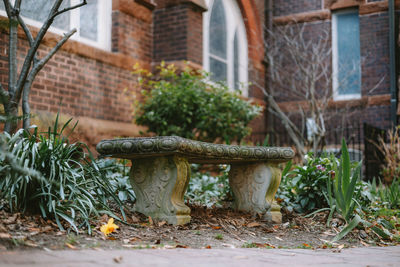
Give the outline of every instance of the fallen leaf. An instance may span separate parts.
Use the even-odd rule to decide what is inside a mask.
[[[73,250],[77,250],[77,247],[76,247],[71,244],[66,242],[65,245],[69,248]]]
[[[114,262],[118,263],[122,263],[121,262],[123,258],[124,257],[121,256],[113,258]]]
[[[340,249],[343,249],[344,248],[344,244],[340,245],[336,248]]]
[[[103,222],[107,222],[108,220],[108,216],[109,215],[105,214],[101,216],[100,220]]]
[[[188,248],[188,246],[179,244],[178,245],[177,243],[176,248]]]
[[[161,242],[160,238],[159,240],[158,238],[154,243],[154,244],[159,245]]]
[[[306,247],[311,247],[309,244],[305,243],[303,243],[303,246]]]
[[[274,225],[273,228],[275,229],[279,229],[279,225]]]
[[[138,218],[133,215],[131,217],[133,223],[139,223],[140,221]]]
[[[41,232],[48,232],[53,230],[54,229],[50,226],[46,226],[42,228],[41,227]]]
[[[251,227],[249,228],[253,227],[257,227],[262,225],[261,224],[257,222],[252,222],[246,225],[248,226],[246,227]]]
[[[212,226],[212,227],[214,230],[218,230],[222,228],[219,226]]]
[[[158,223],[159,228],[160,227],[166,224],[166,221],[162,221]]]
[[[275,246],[267,243],[263,244],[267,247],[273,248],[277,248]]]
[[[148,217],[149,223],[150,225],[154,225],[153,218],[152,220],[151,216]]]
[[[15,214],[8,218],[4,220],[3,221],[4,224],[11,224],[15,222],[18,216],[18,213]]]
[[[212,246],[209,245],[205,246],[205,249],[211,249],[211,247]]]
[[[7,232],[7,229],[4,225],[0,224],[0,232]]]
[[[8,233],[0,233],[0,239],[10,239],[13,237]]]
[[[24,243],[25,246],[34,247],[38,247],[40,246],[36,243],[30,240],[26,240]]]

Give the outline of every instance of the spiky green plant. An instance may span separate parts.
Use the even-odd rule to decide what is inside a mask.
[[[90,220],[102,213],[107,213],[112,216],[116,217],[109,208],[109,200],[114,201],[120,208],[121,214],[125,217],[122,203],[115,194],[109,181],[103,174],[97,165],[85,144],[79,142],[70,144],[68,137],[63,135],[64,131],[71,121],[70,119],[59,131],[57,116],[53,129],[49,128],[46,134],[39,133],[37,127],[31,131],[20,130],[14,135],[3,133],[0,140],[0,144],[3,150],[0,157],[0,198],[6,201],[11,211],[17,211],[41,214],[45,218],[50,218],[55,220],[60,229],[64,229],[62,221],[67,222],[74,231],[78,232],[78,228],[84,227],[91,234],[91,227]],[[84,153],[85,149],[90,153]]]

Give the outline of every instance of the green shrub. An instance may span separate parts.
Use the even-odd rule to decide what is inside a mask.
[[[333,163],[336,159],[333,157],[313,157],[311,153],[305,157],[306,162],[304,166],[296,166],[293,170],[286,173],[282,179],[281,185],[277,193],[277,197],[279,201],[290,210],[294,209],[296,212],[305,213],[321,208],[328,207],[327,197],[327,182],[330,181],[330,174],[332,171]]]
[[[85,227],[90,234],[91,230],[90,219],[102,213],[106,213],[115,217],[109,207],[109,201],[114,200],[124,217],[122,204],[113,191],[113,187],[102,173],[90,154],[85,153],[86,145],[82,143],[70,144],[67,137],[63,136],[63,131],[70,121],[68,121],[58,133],[58,116],[53,130],[49,129],[46,135],[40,134],[37,128],[32,132],[20,130],[12,136],[6,133],[1,135],[0,142],[3,152],[0,156],[0,199],[5,202],[12,211],[18,210],[22,212],[39,213],[45,218],[55,219],[60,229],[64,229],[61,221],[65,221],[77,232],[79,227]]]
[[[96,161],[96,162],[106,179],[110,182],[113,191],[116,196],[117,194],[120,201],[129,201],[133,202],[136,198],[135,194],[129,180],[129,175],[130,167],[126,165],[128,164],[128,160],[106,159],[100,159]]]
[[[203,205],[209,207],[216,206],[220,206],[222,200],[226,199],[230,191],[229,183],[228,178],[229,166],[221,165],[221,169],[222,171],[221,175],[215,177],[210,175],[209,173],[203,173],[199,172],[198,168],[199,166],[195,164],[192,164],[192,170],[191,177],[185,197],[190,202],[197,205]]]
[[[201,71],[196,71],[186,68],[182,71],[178,72],[173,65],[166,66],[162,64],[158,67],[159,73],[154,75],[144,70],[136,68],[134,72],[139,78],[139,84],[144,88],[142,92],[144,100],[136,103],[135,119],[138,125],[148,126],[149,131],[162,136],[175,135],[187,138],[211,142],[220,139],[228,144],[234,140],[239,141],[250,133],[250,129],[247,125],[260,113],[261,108],[252,104],[248,101],[243,100],[238,93],[232,92],[223,83],[212,83],[208,81],[209,74]]]

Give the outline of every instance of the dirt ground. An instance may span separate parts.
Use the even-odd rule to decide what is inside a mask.
[[[39,216],[25,216],[21,214],[12,214],[5,211],[0,211],[0,250],[27,249],[43,249],[48,250],[93,248],[98,249],[118,248],[127,249],[156,248],[214,248],[237,247],[282,248],[306,248],[304,249],[354,247],[376,245],[385,245],[368,235],[362,230],[355,230],[340,241],[335,244],[329,243],[338,231],[335,227],[327,228],[324,224],[327,214],[321,213],[312,218],[305,218],[299,215],[284,213],[282,225],[274,225],[253,217],[248,214],[236,212],[228,208],[219,208],[207,209],[203,207],[192,207],[192,220],[189,224],[182,226],[175,226],[169,225],[164,222],[155,222],[150,218],[137,213],[129,213],[127,223],[115,222],[120,227],[106,238],[99,228],[108,221],[108,217],[104,216],[98,220],[93,222],[93,234],[89,235],[83,231],[78,236],[75,232],[60,231],[55,223],[49,220],[45,221]],[[336,224],[340,225],[340,221],[336,221]]]

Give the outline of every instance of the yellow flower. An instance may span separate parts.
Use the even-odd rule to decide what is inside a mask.
[[[105,225],[102,225],[100,229],[100,231],[104,233],[105,236],[107,236],[114,231],[120,227],[115,224],[114,225],[114,220],[115,219],[111,218],[107,221],[109,222]]]

